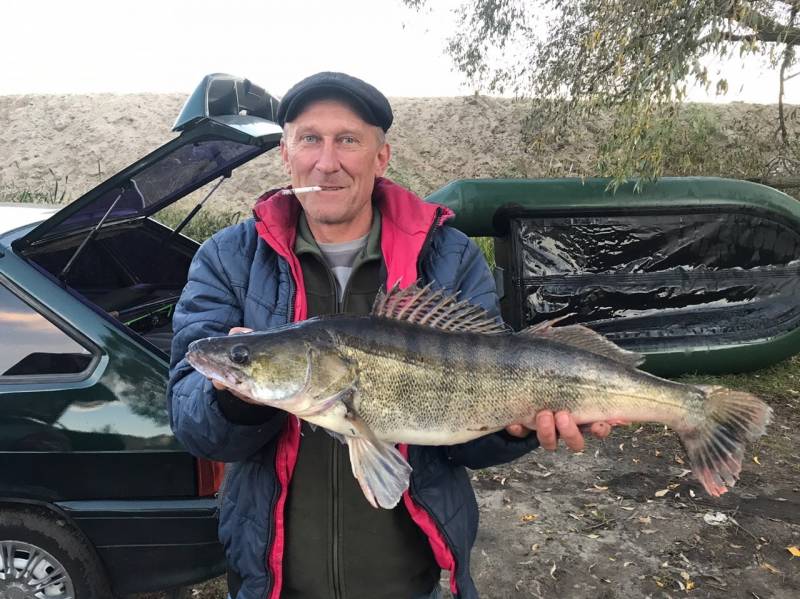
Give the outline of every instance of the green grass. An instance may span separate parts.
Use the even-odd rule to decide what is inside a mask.
[[[241,220],[243,214],[237,211],[223,210],[201,210],[190,220],[188,225],[183,229],[181,233],[200,242],[205,240],[216,232]],[[168,207],[153,215],[155,219],[173,229],[181,222],[189,211]]]
[[[484,257],[490,268],[494,268],[495,264],[494,249],[494,245],[493,238],[489,237],[477,237],[473,238]]]
[[[695,384],[718,385],[755,394],[761,397],[772,399],[786,399],[800,397],[800,355],[796,355],[772,366],[754,372],[713,376],[709,375],[686,375],[676,378],[679,382]]]
[[[213,234],[221,229],[236,223],[243,217],[241,212],[230,210],[205,210],[198,212],[183,230],[183,234],[196,240],[202,242]],[[56,181],[52,186],[32,190],[9,187],[0,188],[0,202],[60,205],[65,203],[66,187],[59,186]],[[168,207],[153,215],[156,220],[174,229],[188,213],[189,209]]]

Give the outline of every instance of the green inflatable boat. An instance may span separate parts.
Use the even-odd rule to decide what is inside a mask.
[[[584,323],[626,348],[646,355],[645,369],[665,376],[688,372],[720,373],[745,371],[765,367],[800,351],[800,202],[774,189],[745,181],[699,178],[664,178],[636,193],[632,184],[620,187],[615,193],[607,192],[608,179],[488,180],[458,180],[429,195],[428,200],[451,207],[457,215],[453,224],[471,236],[494,236],[503,314],[507,322],[517,329],[542,321],[567,316],[561,324]]]

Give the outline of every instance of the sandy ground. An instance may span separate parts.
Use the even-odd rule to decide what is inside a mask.
[[[176,94],[87,95],[60,95],[0,96],[0,194],[16,189],[40,190],[60,196],[66,190],[65,199],[75,199],[95,185],[172,138],[171,128],[186,96]],[[485,177],[536,177],[593,174],[597,148],[609,119],[600,118],[571,124],[550,146],[534,151],[523,146],[521,131],[529,106],[526,102],[479,96],[455,98],[391,98],[396,120],[388,136],[394,152],[387,175],[424,196],[454,179]],[[775,126],[775,107],[766,105],[731,104],[707,106],[720,138],[708,141],[718,147],[719,164],[707,165],[720,172],[691,173],[738,176],[742,161],[735,156],[743,147],[754,154],[773,142]],[[287,183],[276,151],[272,151],[235,171],[234,177],[220,188],[213,205],[247,210],[264,190]]]
[[[708,497],[688,472],[677,437],[664,427],[651,425],[618,428],[606,441],[590,440],[584,453],[536,451],[511,464],[472,472],[481,514],[480,532],[472,556],[472,572],[482,596],[488,599],[557,597],[567,599],[653,598],[786,599],[800,597],[800,558],[794,558],[787,548],[800,545],[800,393],[796,390],[783,398],[765,398],[776,412],[769,434],[747,452],[741,479],[735,488],[719,500]],[[187,596],[203,599],[224,599],[225,581],[220,579],[187,589]],[[167,599],[164,594],[148,594],[135,599]]]

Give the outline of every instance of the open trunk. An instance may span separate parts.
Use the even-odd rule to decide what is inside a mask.
[[[171,230],[148,218],[144,218],[102,229],[78,254],[63,282],[69,289],[126,326],[163,352],[169,354],[172,335],[171,319],[174,307],[186,282],[189,265],[198,245],[187,237],[171,235]],[[37,247],[28,253],[27,258],[54,277],[58,277],[86,237],[86,232],[67,236],[53,242]]]
[[[234,169],[278,145],[283,131],[273,122],[277,100],[247,80],[221,74],[207,76],[187,101],[173,128],[181,134],[105,181],[40,224],[13,244],[14,249],[87,303],[138,335],[163,352],[169,355],[172,333],[171,319],[174,307],[185,284],[190,263],[199,245],[152,219],[157,212],[208,184],[209,192],[187,215],[187,222],[213,194],[220,183],[231,177]]]

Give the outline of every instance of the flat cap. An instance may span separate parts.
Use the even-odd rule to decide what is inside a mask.
[[[315,100],[336,98],[345,101],[355,110],[364,121],[387,131],[392,124],[393,116],[391,107],[386,97],[373,86],[355,77],[340,72],[320,72],[304,79],[297,83],[284,95],[279,104],[277,112],[277,122],[282,127],[299,115],[308,103]]]

